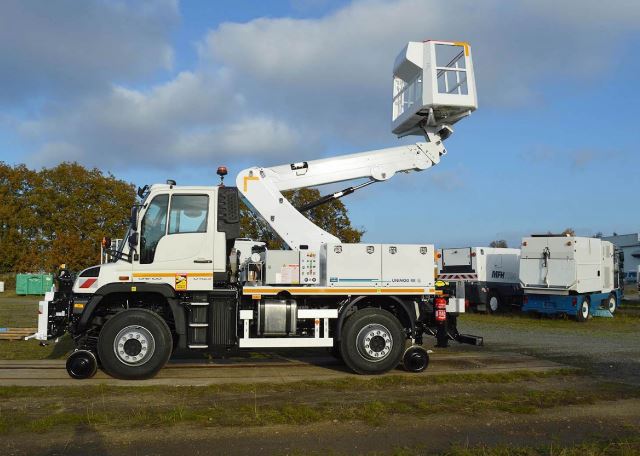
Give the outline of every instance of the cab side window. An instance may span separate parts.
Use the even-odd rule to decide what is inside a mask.
[[[156,250],[159,240],[165,235],[166,231],[167,214],[169,199],[169,195],[165,194],[156,196],[150,203],[141,222],[140,251],[140,264],[147,264],[153,263]]]
[[[172,195],[169,222],[169,229],[168,234],[191,233],[205,233],[207,230],[209,199],[207,195]]]

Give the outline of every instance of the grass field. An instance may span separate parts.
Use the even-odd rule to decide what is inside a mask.
[[[201,440],[203,449],[199,454],[208,454],[212,437],[222,439],[223,443],[215,446],[217,454],[275,453],[264,449],[265,442],[282,449],[274,454],[387,454],[400,455],[441,454],[453,456],[615,455],[626,456],[639,449],[636,428],[615,423],[616,430],[604,439],[594,434],[586,443],[553,443],[539,436],[538,444],[468,444],[454,438],[444,445],[448,451],[430,452],[429,430],[439,426],[478,427],[477,422],[502,422],[526,428],[528,422],[538,423],[565,410],[581,408],[606,409],[637,406],[640,390],[623,384],[599,381],[574,369],[559,369],[554,371],[425,376],[387,376],[365,380],[355,377],[336,380],[241,385],[120,387],[103,385],[79,387],[0,387],[0,442],[22,442],[48,449],[56,442],[61,454],[70,454],[68,446],[79,436],[92,436],[112,452],[99,451],[94,454],[122,454],[123,445],[135,449],[135,454],[187,454],[159,448],[147,453],[140,448],[159,439],[159,447],[174,441],[179,436],[189,442]],[[422,426],[425,444],[393,446],[376,443],[374,451],[354,450],[351,443],[362,439],[384,439],[403,431],[415,437],[412,427]],[[239,452],[233,436],[247,434],[256,436],[241,439],[248,451]],[[299,436],[317,433],[311,446],[302,446]],[[334,444],[332,436],[347,432],[347,444]],[[74,454],[92,454],[91,446],[83,442]],[[493,429],[479,430],[491,437]],[[300,450],[291,450],[292,445],[300,444]],[[573,426],[580,422],[576,421],[563,420]]]
[[[211,447],[221,454],[392,454],[396,455],[441,454],[451,456],[625,456],[640,455],[640,389],[620,376],[604,378],[591,369],[587,358],[580,369],[559,369],[545,372],[533,371],[404,376],[390,375],[369,379],[353,376],[338,379],[276,383],[238,383],[204,386],[146,386],[142,387],[91,385],[81,382],[69,387],[0,387],[0,454],[209,454]],[[613,319],[595,318],[581,324],[571,319],[534,318],[518,314],[487,315],[467,314],[460,319],[481,329],[478,334],[526,333],[532,338],[577,337],[603,345],[605,334],[618,345],[637,340],[633,334],[640,333],[640,303],[631,295]],[[71,348],[71,341],[66,337],[59,343],[42,347],[35,341],[0,341],[0,359],[61,359]],[[0,297],[0,327],[36,327],[38,297],[5,296]],[[26,448],[22,453],[12,452],[16,448]],[[495,345],[499,350],[503,342],[500,338]]]
[[[581,386],[593,381],[574,370],[562,369],[548,372],[524,372],[405,377],[389,376],[367,380],[353,377],[337,380],[245,385],[232,384],[201,387],[108,387],[103,385],[86,387],[0,387],[4,413],[0,417],[0,433],[41,432],[72,424],[119,427],[156,426],[172,426],[185,423],[209,427],[286,424],[297,425],[326,421],[359,421],[378,426],[388,417],[394,415],[421,416],[449,413],[476,415],[492,412],[530,414],[560,405],[593,404],[597,402],[640,397],[638,389],[612,383],[603,383],[585,392]],[[446,395],[436,394],[444,388],[451,390]],[[148,408],[140,404],[154,404]]]

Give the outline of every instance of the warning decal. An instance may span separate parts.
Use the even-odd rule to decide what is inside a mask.
[[[175,279],[175,289],[178,290],[187,290],[188,280],[187,274],[176,274]]]

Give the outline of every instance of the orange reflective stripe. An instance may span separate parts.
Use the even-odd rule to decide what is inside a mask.
[[[133,273],[133,278],[142,278],[165,277],[174,277],[177,275],[186,275],[190,277],[213,277],[213,273],[205,272],[189,272],[185,273],[179,272],[168,273],[166,272],[151,272],[149,273]]]

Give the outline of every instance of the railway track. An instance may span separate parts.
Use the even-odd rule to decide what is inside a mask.
[[[327,357],[291,358],[276,356],[266,359],[222,359],[207,361],[173,360],[154,378],[141,381],[131,381],[114,379],[99,371],[94,378],[83,380],[72,380],[67,374],[64,360],[4,361],[0,361],[0,386],[79,386],[103,384],[109,385],[134,386],[168,385],[177,386],[200,386],[230,383],[281,383],[310,380],[326,380],[356,376],[337,360]],[[566,366],[553,362],[515,353],[477,353],[432,354],[430,367],[421,374],[407,373],[399,368],[384,375],[435,375],[439,374],[504,372],[518,370],[548,370]]]

